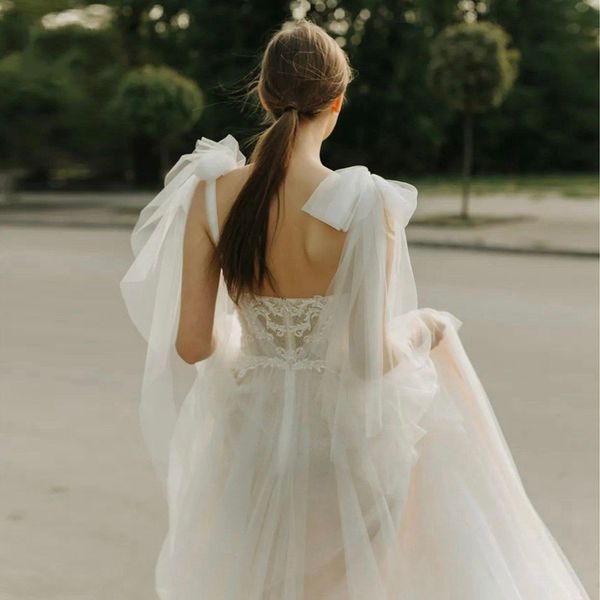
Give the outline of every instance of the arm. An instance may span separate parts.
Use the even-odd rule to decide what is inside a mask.
[[[178,355],[187,363],[193,364],[209,357],[214,350],[213,333],[214,314],[220,273],[219,267],[210,263],[214,252],[214,246],[210,238],[205,206],[205,181],[200,181],[197,187],[189,209],[184,237],[181,302],[178,330],[175,344]]]

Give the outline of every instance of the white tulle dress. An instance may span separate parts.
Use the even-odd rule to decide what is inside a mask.
[[[174,345],[180,299],[182,242],[187,211],[198,180],[205,180],[207,210],[214,240],[219,236],[213,195],[215,178],[245,163],[235,139],[229,135],[220,142],[200,139],[193,153],[182,157],[166,178],[164,190],[143,210],[132,236],[135,259],[121,285],[130,316],[148,343],[141,402],[142,429],[168,498],[169,527],[155,573],[160,600],[580,600],[588,597],[569,563],[529,501],[485,393],[458,338],[459,321],[447,312],[434,312],[446,325],[442,342],[431,350],[431,336],[422,316],[432,312],[418,308],[404,229],[416,206],[417,190],[409,184],[382,179],[360,166],[335,171],[319,185],[302,210],[347,234],[338,269],[326,294],[304,298],[243,297],[238,307],[231,302],[221,278],[215,317],[217,349],[210,358],[195,365],[195,382],[185,397],[178,400],[173,379]]]

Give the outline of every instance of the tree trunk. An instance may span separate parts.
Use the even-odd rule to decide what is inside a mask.
[[[469,199],[473,157],[473,112],[467,111],[464,116],[463,131],[463,140],[464,144],[463,149],[462,197],[461,218],[466,219],[469,217]]]

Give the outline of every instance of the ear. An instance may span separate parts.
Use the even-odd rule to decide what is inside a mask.
[[[344,96],[344,94],[340,94],[338,97],[333,100],[331,106],[331,110],[336,113],[340,112],[342,107]]]

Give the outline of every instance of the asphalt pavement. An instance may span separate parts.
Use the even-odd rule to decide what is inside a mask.
[[[151,600],[153,595],[153,564],[166,527],[165,507],[140,437],[137,409],[144,346],[125,313],[117,286],[130,261],[127,229],[32,226],[0,226],[0,415],[0,600]],[[489,395],[531,499],[584,582],[593,600],[598,599],[598,422],[597,339],[598,261],[592,258],[495,253],[413,247],[412,256],[422,305],[451,311],[464,322],[461,333],[466,349]]]

